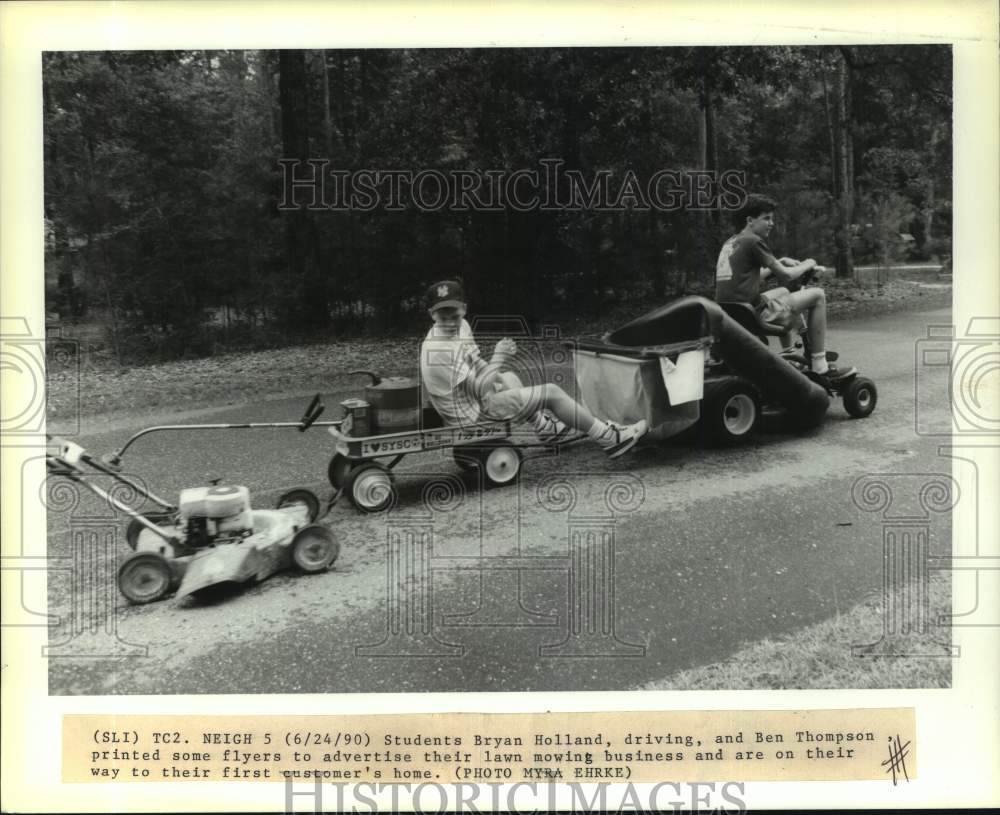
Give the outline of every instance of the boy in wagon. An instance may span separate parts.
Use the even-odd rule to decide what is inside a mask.
[[[516,355],[516,343],[507,337],[497,343],[490,363],[483,360],[465,316],[466,306],[462,284],[455,280],[442,280],[430,286],[427,293],[427,305],[433,324],[422,344],[420,360],[422,382],[431,403],[447,425],[467,425],[482,421],[503,420],[530,422],[542,443],[556,444],[577,431],[584,433],[601,447],[609,457],[615,458],[629,451],[648,430],[645,419],[627,427],[600,420],[553,383],[526,387],[515,374],[500,369]]]

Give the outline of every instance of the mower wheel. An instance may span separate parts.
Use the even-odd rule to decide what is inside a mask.
[[[351,503],[362,512],[377,513],[390,507],[395,499],[394,477],[390,470],[378,462],[367,462],[352,470],[345,485]]]
[[[328,466],[328,478],[331,485],[335,490],[341,490],[346,484],[355,462],[340,453],[335,453],[331,459]]]
[[[117,581],[120,592],[132,604],[146,604],[163,598],[174,589],[175,577],[169,562],[161,554],[153,552],[134,552],[123,561],[118,571]]]
[[[308,521],[310,524],[316,521],[319,514],[320,506],[319,500],[315,494],[309,490],[300,488],[292,490],[283,494],[278,500],[276,506],[277,509],[293,506],[304,506],[307,510]]]
[[[125,535],[127,544],[132,551],[136,551],[140,535],[147,528],[139,519],[132,518],[127,526]],[[152,513],[144,516],[151,522],[159,526],[168,526],[172,524],[174,517],[171,513]]]
[[[312,524],[299,530],[293,539],[291,553],[293,562],[300,571],[310,574],[325,571],[339,556],[340,546],[329,529],[318,524]]]
[[[749,382],[738,377],[728,377],[723,379],[705,382],[701,410],[700,425],[707,441],[717,446],[732,446],[747,442],[753,437],[760,417],[760,399],[757,389]]]
[[[843,404],[848,414],[854,418],[864,418],[870,415],[875,409],[878,397],[876,386],[872,380],[862,377],[856,377],[844,389],[842,393]]]

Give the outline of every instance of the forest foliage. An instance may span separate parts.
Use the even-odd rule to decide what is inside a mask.
[[[119,361],[204,354],[222,346],[256,346],[412,329],[427,320],[419,299],[429,281],[461,275],[478,312],[520,314],[533,322],[567,312],[597,317],[622,300],[660,301],[685,292],[710,292],[718,248],[733,229],[731,198],[716,197],[708,208],[648,206],[621,190],[630,173],[643,182],[658,172],[743,172],[747,191],[767,193],[780,202],[774,248],[780,255],[815,257],[849,278],[855,264],[948,258],[951,250],[951,52],[948,46],[844,46],[840,47],[50,52],[43,57],[47,309],[54,320],[99,323]],[[403,206],[286,208],[288,159],[321,160],[341,172],[405,170],[414,173],[544,173],[544,159],[585,180],[605,174],[619,205],[467,208]]]

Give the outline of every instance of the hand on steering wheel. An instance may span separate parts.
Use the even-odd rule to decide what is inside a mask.
[[[816,275],[824,268],[816,264],[810,269],[806,271],[797,278],[796,282],[799,287],[803,286],[811,282]]]

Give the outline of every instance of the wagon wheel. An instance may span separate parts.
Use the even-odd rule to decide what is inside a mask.
[[[452,449],[452,456],[455,463],[458,467],[464,471],[471,471],[476,469],[479,464],[480,458],[478,449],[467,446],[457,446]]]
[[[336,453],[330,460],[327,473],[330,484],[335,490],[339,490],[345,486],[355,462],[340,453]]]
[[[522,455],[519,449],[503,442],[479,448],[479,458],[483,474],[488,485],[493,486],[504,486],[515,482],[520,475],[522,464]]]
[[[340,546],[329,529],[316,523],[299,529],[292,542],[292,559],[297,568],[304,573],[318,573],[326,570],[339,556]]]
[[[876,386],[872,380],[863,377],[859,377],[851,381],[843,391],[842,398],[845,409],[853,418],[864,418],[870,415],[875,409],[878,397]]]
[[[738,377],[729,377],[720,380],[705,382],[701,409],[700,425],[708,441],[718,446],[731,446],[747,442],[753,437],[760,415],[760,401],[756,388],[750,383]]]
[[[117,581],[119,589],[129,602],[136,604],[145,604],[164,598],[174,587],[174,575],[169,563],[161,554],[153,552],[136,552],[129,555],[123,562],[118,570]]]
[[[308,522],[313,523],[319,515],[320,505],[319,500],[316,495],[307,489],[299,488],[284,493],[278,500],[276,506],[277,509],[293,506],[301,506],[307,509]]]
[[[395,499],[395,491],[394,478],[390,470],[378,462],[367,462],[352,470],[344,487],[353,505],[362,512],[371,513],[381,512],[391,506]]]

